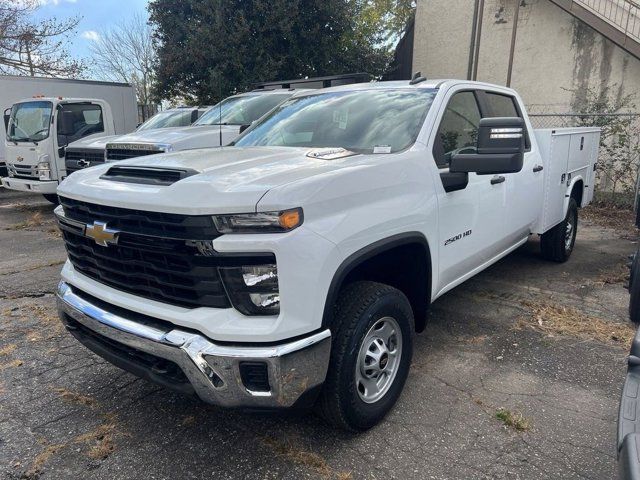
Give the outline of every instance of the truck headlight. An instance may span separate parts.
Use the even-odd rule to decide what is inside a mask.
[[[223,267],[219,268],[220,273],[226,290],[232,304],[236,309],[245,315],[277,315],[280,310],[280,303],[277,267],[274,263],[269,265],[230,267]]]
[[[165,153],[172,152],[173,150],[173,145],[169,144],[155,144],[155,147]]]
[[[214,222],[217,229],[220,233],[271,233],[286,232],[295,229],[303,223],[303,212],[301,207],[287,210],[255,213],[224,215],[217,215],[213,217]]]
[[[39,162],[37,165],[37,171],[39,179],[40,180],[51,180],[51,174],[50,163],[47,161],[43,162]]]

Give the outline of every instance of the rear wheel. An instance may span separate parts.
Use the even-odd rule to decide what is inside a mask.
[[[57,194],[43,194],[44,198],[54,205],[58,205],[59,204],[59,200]]]
[[[577,233],[578,221],[578,208],[575,198],[570,198],[566,216],[563,221],[541,236],[541,249],[543,257],[549,260],[557,262],[564,262],[568,260],[573,250]]]
[[[412,309],[405,295],[394,287],[367,281],[350,284],[342,292],[336,306],[336,325],[333,331],[333,342],[328,374],[317,406],[319,414],[330,424],[343,429],[353,431],[365,430],[377,424],[394,405],[401,393],[411,364],[414,323]]]

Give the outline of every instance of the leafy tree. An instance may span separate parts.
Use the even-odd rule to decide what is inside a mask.
[[[52,18],[35,22],[31,21],[31,17],[41,4],[36,0],[0,0],[0,72],[6,74],[38,75],[73,77],[78,76],[84,69],[82,62],[72,59],[66,48],[68,37],[74,31],[80,19],[76,17],[62,21]]]
[[[149,6],[151,22],[154,26],[158,57],[156,66],[157,96],[164,98],[180,96],[202,103],[212,103],[232,93],[249,89],[255,82],[278,79],[286,79],[363,71],[376,75],[383,73],[390,59],[390,48],[384,44],[389,35],[376,33],[372,26],[378,11],[371,6],[385,3],[379,0],[151,0]],[[396,26],[385,17],[384,21],[390,33]],[[387,0],[394,4],[401,0]],[[366,11],[366,20],[361,16]]]

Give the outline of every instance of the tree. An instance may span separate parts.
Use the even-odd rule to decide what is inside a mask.
[[[234,92],[249,89],[254,82],[364,71],[377,76],[383,73],[390,59],[389,48],[384,45],[384,35],[374,35],[369,27],[371,22],[359,22],[358,17],[371,2],[356,0],[151,0],[149,4],[150,19],[154,27],[154,39],[158,50],[156,94],[164,99],[182,95],[200,103],[212,103]]]
[[[94,64],[93,69],[98,76],[115,81],[128,82],[134,85],[139,103],[146,105],[152,104],[151,90],[154,80],[155,51],[153,45],[151,27],[143,17],[135,14],[131,19],[112,28],[98,33],[90,47]]]
[[[66,48],[69,36],[76,28],[80,18],[75,17],[62,21],[53,18],[31,22],[31,17],[41,4],[36,0],[0,0],[0,72],[5,74],[40,75],[50,76],[77,77],[84,69],[83,62],[72,59]]]

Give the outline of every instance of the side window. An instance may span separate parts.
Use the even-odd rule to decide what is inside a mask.
[[[64,104],[59,107],[57,128],[58,144],[62,146],[89,135],[97,133],[104,132],[103,114],[100,106],[93,104]]]
[[[489,92],[485,92],[489,108],[490,111],[484,116],[491,117],[522,117],[517,108],[515,98],[507,95]],[[525,132],[525,146],[528,150],[530,147],[530,141],[528,132]]]
[[[449,165],[452,154],[468,148],[470,153],[475,152],[478,131],[481,115],[474,93],[470,91],[458,92],[450,99],[442,119],[436,136],[433,153],[435,161],[439,168],[445,168]]]
[[[509,96],[494,93],[486,92],[487,99],[490,107],[490,112],[485,116],[492,117],[519,117],[514,98]]]

